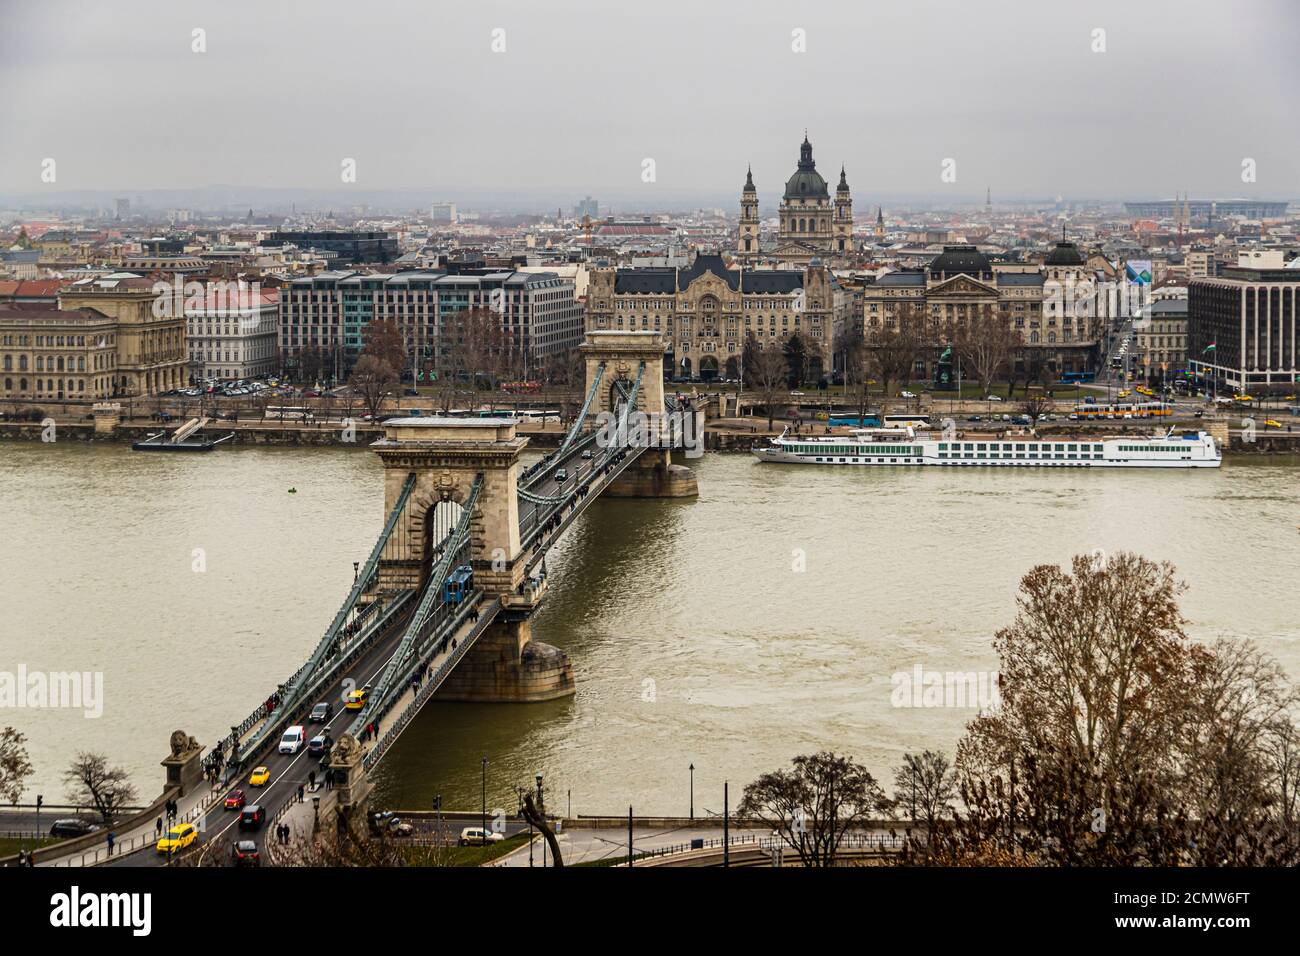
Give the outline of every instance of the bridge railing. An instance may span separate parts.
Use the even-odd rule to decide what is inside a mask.
[[[471,549],[470,526],[484,480],[479,476],[475,480],[463,506],[459,520],[440,545],[440,556],[424,585],[424,591],[402,638],[372,691],[369,698],[348,731],[354,736],[360,736],[360,732],[386,704],[389,695],[402,689],[393,679],[403,669],[408,658],[423,633],[426,620],[441,605],[443,584],[453,568],[468,561]]]
[[[533,505],[527,519],[520,524],[521,548],[536,550],[545,533],[547,524],[579,497],[580,490],[576,481],[570,490],[560,496],[537,496],[525,491],[520,494]],[[602,449],[601,455],[593,460],[592,475],[599,469],[604,470],[598,481],[607,485],[642,451],[621,445],[611,445]],[[628,421],[635,408],[645,366],[643,361],[639,366],[636,379],[630,384],[615,382],[625,400],[620,418],[612,431],[613,435],[626,437]],[[566,526],[573,519],[571,515],[560,527]],[[617,471],[610,471],[610,465],[617,465]],[[530,561],[529,568],[536,562],[537,558]],[[599,433],[592,433],[593,440]]]
[[[409,606],[415,591],[398,592],[371,624],[340,649],[340,653],[328,661],[315,683],[317,688],[333,682],[341,672],[356,662]],[[225,764],[227,779],[255,760],[266,747],[275,742],[282,731],[301,719],[314,699],[311,695],[300,700],[294,708],[277,707],[270,714],[265,725],[254,738],[241,746],[237,755]]]
[[[341,649],[340,632],[360,596],[371,583],[377,571],[380,557],[406,506],[416,482],[417,475],[410,472],[376,542],[363,567],[359,569],[354,583],[342,605],[311,655],[273,694],[260,704],[219,743],[206,762],[210,767],[218,752],[236,754],[245,746],[256,746],[256,738],[248,744],[241,744],[244,735],[278,709],[293,710],[307,691],[320,685],[316,673],[322,660]],[[358,616],[353,623],[358,623],[371,613],[374,605],[370,604]]]
[[[457,645],[443,662],[421,682],[419,689],[395,722],[363,757],[363,766],[368,772],[378,762],[419,712],[425,703],[439,688],[499,612],[501,605],[499,597],[495,602],[487,604],[482,608],[478,625],[473,632]],[[446,640],[449,633],[457,629],[468,614],[468,608],[454,621],[454,626],[442,633],[439,642]],[[387,709],[390,710],[401,699],[399,695],[390,699]],[[476,606],[482,592],[475,592],[473,600]],[[416,661],[422,661],[427,654],[417,654]],[[381,712],[374,719],[383,718]]]
[[[521,474],[518,481],[519,486],[527,488],[541,479],[549,467],[563,459],[570,447],[582,432],[585,421],[604,374],[606,363],[600,362],[593,383],[575,420],[559,447],[553,452],[545,456]]]

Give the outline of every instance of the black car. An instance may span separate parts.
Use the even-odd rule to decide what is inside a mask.
[[[240,829],[256,829],[260,827],[265,819],[265,811],[259,804],[251,804],[244,807],[241,813],[239,824]]]
[[[68,838],[83,836],[99,829],[98,826],[87,821],[75,818],[56,820],[51,827],[49,836]]]
[[[315,704],[311,712],[309,718],[309,722],[323,722],[328,719],[332,711],[332,705],[327,701]]]
[[[237,866],[249,866],[256,867],[261,865],[257,846],[254,840],[239,840],[232,847],[232,861]]]

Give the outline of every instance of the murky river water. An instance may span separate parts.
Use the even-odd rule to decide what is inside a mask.
[[[760,465],[747,455],[710,455],[696,462],[702,496],[695,502],[597,501],[550,558],[550,596],[534,623],[534,636],[568,650],[579,682],[576,698],[538,705],[431,704],[380,767],[379,798],[391,806],[478,807],[482,756],[488,756],[488,805],[512,807],[511,788],[544,771],[550,807],[571,797],[573,812],[686,812],[693,762],[696,811],[721,808],[723,780],[734,788],[804,751],[825,746],[853,753],[886,780],[906,749],[952,748],[972,710],[891,706],[891,674],[914,671],[989,671],[996,667],[990,636],[1013,617],[1017,579],[1035,563],[1066,561],[1074,552],[1127,548],[1174,563],[1190,587],[1182,604],[1195,638],[1232,634],[1257,639],[1300,678],[1300,468],[1290,462],[1230,463],[1218,472],[822,469]],[[210,743],[297,667],[326,627],[382,524],[381,468],[363,451],[224,448],[210,455],[142,455],[120,445],[0,443],[0,671],[102,671],[105,699],[98,719],[70,709],[0,709],[0,722],[26,732],[37,774],[30,792],[61,803],[61,772],[77,749],[103,750],[134,774],[143,797],[159,791],[169,732],[180,728]]]

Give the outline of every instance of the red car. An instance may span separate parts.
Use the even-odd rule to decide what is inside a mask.
[[[236,789],[230,793],[225,800],[224,807],[227,810],[240,810],[245,806],[246,800],[244,792],[240,789]]]

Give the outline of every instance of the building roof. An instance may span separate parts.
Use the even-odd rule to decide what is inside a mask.
[[[876,280],[875,285],[879,287],[924,287],[926,283],[926,274],[924,270],[914,269],[905,269],[884,274]]]
[[[929,268],[930,273],[935,276],[947,277],[964,274],[974,277],[992,275],[992,266],[990,260],[973,245],[944,245],[944,252],[931,261]]]
[[[51,325],[89,322],[100,323],[117,321],[93,308],[68,309],[63,310],[46,303],[0,303],[0,322],[8,321],[27,324],[38,323]]]
[[[1044,285],[1044,278],[1041,273],[1004,273],[998,272],[996,276],[996,284],[1000,286],[1024,286],[1031,287]]]
[[[64,282],[58,279],[37,280],[0,281],[0,299],[15,298],[43,298],[54,299]]]
[[[677,274],[677,286],[679,290],[684,290],[693,282],[708,272],[717,276],[727,283],[728,287],[734,291],[739,290],[739,270],[729,270],[720,254],[697,254],[695,261],[687,269],[679,270]]]

